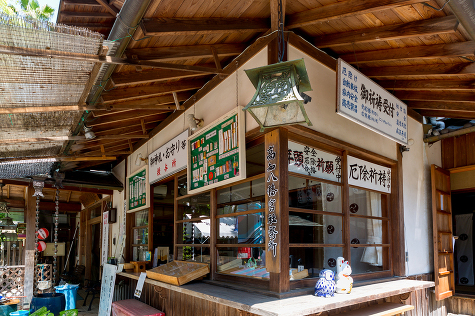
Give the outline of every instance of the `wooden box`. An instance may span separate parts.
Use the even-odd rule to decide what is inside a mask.
[[[148,278],[171,284],[179,286],[201,277],[209,273],[209,265],[205,263],[201,263],[180,261],[174,261],[167,264],[146,271]]]
[[[131,262],[134,266],[134,271],[135,273],[144,272],[146,271],[146,266],[148,263],[148,261],[131,261]]]

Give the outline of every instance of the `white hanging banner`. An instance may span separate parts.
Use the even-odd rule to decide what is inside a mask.
[[[108,256],[109,236],[109,225],[108,220],[109,216],[109,212],[108,211],[103,213],[103,217],[102,222],[103,226],[102,235],[102,249],[101,264],[104,265],[107,263]]]
[[[289,141],[288,144],[288,171],[320,178],[337,182],[341,182],[341,157],[337,155],[331,154],[309,146]]]
[[[100,302],[98,315],[105,316],[111,316],[111,308],[115,285],[116,274],[117,270],[117,266],[109,264],[104,264],[102,274],[102,278],[100,296]]]
[[[347,157],[348,177],[348,181],[349,185],[365,188],[385,193],[391,193],[391,168],[386,167],[376,164],[360,159],[350,156]]]
[[[361,125],[393,140],[403,145],[407,145],[407,105],[395,97],[393,95],[347,63],[341,59],[338,59],[337,82],[338,82],[337,101],[337,113]]]
[[[159,148],[151,153],[149,156],[149,169],[150,173],[149,178],[149,183],[152,184],[160,180],[184,169],[187,167],[187,141],[189,134],[189,130],[187,129]]]

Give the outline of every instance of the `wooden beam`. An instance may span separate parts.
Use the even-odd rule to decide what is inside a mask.
[[[448,101],[469,102],[473,102],[475,99],[475,91],[453,91],[449,93],[443,90],[431,90],[417,91],[401,90],[393,91],[393,95],[401,100],[422,101]]]
[[[98,3],[104,8],[114,17],[119,13],[119,10],[113,6],[108,3],[108,1],[102,0],[96,0],[97,2]]]
[[[145,123],[144,119],[141,119],[141,121],[142,131],[144,135],[147,134],[147,131],[145,127]]]
[[[163,120],[167,118],[168,114],[158,114],[154,111],[144,110],[133,110],[129,111],[125,111],[119,114],[113,116],[107,117],[100,117],[87,124],[92,127],[104,124],[110,124],[114,122],[124,122],[130,120],[139,120],[143,118],[155,116],[159,116]]]
[[[116,102],[110,101],[110,102],[98,105],[98,109],[109,109],[113,110],[126,109],[147,109],[168,110],[172,110],[176,107],[169,105],[174,103],[174,99],[172,95],[161,95],[163,96],[152,97],[141,99],[134,99],[122,102]],[[192,96],[192,92],[190,91],[177,92],[178,99],[180,102],[186,100]]]
[[[380,67],[370,67],[360,68],[360,71],[364,73],[367,76],[373,78],[384,77],[407,76],[419,76],[423,77],[434,76],[448,76],[446,77],[458,76],[462,74],[475,74],[475,63],[455,63],[453,64],[430,64],[411,66],[402,66]]]
[[[87,28],[92,30],[97,29],[111,29],[113,25],[113,23],[96,23],[76,22],[66,22],[63,24],[71,25],[69,26],[74,26],[83,28]]]
[[[72,53],[60,51],[43,50],[32,48],[16,47],[0,45],[0,54],[7,54],[25,56],[29,56],[75,60],[81,62],[89,62],[122,65],[137,65],[154,67],[166,69],[185,70],[203,73],[207,73],[211,74],[222,73],[220,70],[211,68],[197,66],[163,63],[164,62],[147,61],[107,56],[101,56],[89,54],[76,53]]]
[[[133,153],[132,151],[110,151],[105,149],[105,154],[109,156],[110,156],[129,155]],[[100,155],[103,153],[100,151],[93,151],[89,152],[86,152],[78,153],[78,155],[86,157],[89,156],[95,156]]]
[[[115,19],[115,16],[113,16],[107,12],[91,12],[71,11],[60,11],[61,17],[80,18],[90,18],[97,19],[95,18],[110,19]],[[68,22],[64,22],[62,23],[66,23]]]
[[[471,41],[466,42],[463,42],[422,46],[408,47],[383,50],[377,50],[344,54],[345,55],[338,56],[349,63],[364,62],[375,62],[393,60],[401,60],[417,58],[418,59],[428,59],[448,57],[473,56],[475,52],[475,42]]]
[[[174,99],[175,105],[177,110],[182,110],[182,108],[179,102],[179,100],[176,92],[173,92],[172,94]]]
[[[270,32],[274,32],[278,31],[279,27],[279,0],[269,0],[270,8]],[[279,62],[279,36],[277,38],[270,42],[268,46],[268,53],[267,64],[273,64]],[[284,18],[284,21],[281,23],[285,23],[285,16],[286,0],[281,0],[282,10],[283,10],[282,14]],[[282,56],[284,62],[286,60],[286,56]],[[284,44],[287,45],[287,43]]]
[[[291,15],[286,17],[286,27],[292,29],[335,19],[339,19],[352,16],[361,15],[377,11],[424,2],[424,0],[367,0],[363,1],[359,0],[348,0],[327,5],[297,13]]]
[[[408,116],[412,118],[421,124],[424,124],[423,116],[417,112],[413,109],[412,108],[408,108]]]
[[[258,32],[266,32],[270,27],[269,20],[265,19],[237,18],[157,18],[153,19],[143,19],[144,31],[146,36],[166,36],[189,35],[193,35],[229,33]]]
[[[213,56],[212,49],[215,49],[218,56],[237,56],[246,48],[246,44],[237,43],[235,44],[224,44],[202,45],[177,46],[146,48],[135,48],[126,50],[125,54],[130,58],[136,58],[140,60],[157,60],[164,61],[187,60],[191,58],[212,58]]]
[[[447,169],[451,174],[453,173],[457,173],[462,172],[471,171],[475,170],[475,165],[470,165],[466,166],[458,167]],[[444,135],[446,135],[445,133]]]
[[[2,107],[0,109],[0,114],[13,114],[34,113],[47,112],[70,111],[80,111],[91,110],[95,108],[83,105],[64,105],[62,106],[39,106],[35,107],[31,106],[14,108]]]
[[[80,5],[96,7],[101,7],[101,4],[94,0],[62,0],[62,3],[66,5]],[[57,13],[61,14],[61,10]]]
[[[68,195],[66,201],[68,204],[70,202],[71,194],[72,196],[72,191],[68,191]]]
[[[221,70],[222,68],[216,48],[215,49],[212,45],[211,48],[210,48],[212,52],[214,61],[215,63],[216,68]]]
[[[8,199],[3,199],[6,201],[9,208],[25,208],[25,200],[21,199],[12,199],[6,198]]]
[[[116,87],[120,87],[130,85],[149,83],[179,79],[195,77],[206,75],[201,73],[189,71],[178,70],[160,69],[155,68],[148,70],[143,70],[140,72],[131,72],[115,73],[112,78]],[[215,65],[206,65],[205,67]]]
[[[470,102],[450,101],[407,101],[405,102],[407,106],[413,109],[420,110],[441,110],[464,111],[475,111],[475,100]]]
[[[475,80],[471,79],[465,80],[449,80],[429,79],[427,80],[377,80],[376,82],[382,87],[390,91],[395,90],[421,90],[425,89],[430,90],[436,89],[453,90],[470,89],[475,90]]]
[[[326,53],[319,49],[309,42],[301,37],[292,32],[293,33],[288,33],[288,40],[291,45],[305,53],[317,61],[321,63],[325,66],[334,71],[336,71],[337,67],[337,60]]]
[[[320,48],[331,47],[355,43],[362,43],[375,41],[394,40],[405,38],[416,37],[428,35],[437,35],[456,32],[457,19],[454,15],[412,22],[401,24],[384,26],[354,31],[324,35],[315,38],[315,45]]]
[[[424,116],[437,117],[455,118],[464,119],[468,119],[470,120],[475,119],[475,112],[460,111],[442,110],[419,110],[419,113]]]
[[[194,79],[185,79],[183,80],[165,83],[159,83],[151,85],[135,87],[127,87],[119,89],[115,89],[109,92],[102,93],[102,97],[105,103],[109,102],[115,102],[119,100],[142,98],[148,96],[154,96],[168,93],[177,92],[200,89],[208,80],[200,78],[196,78]]]
[[[268,45],[269,42],[276,38],[277,33],[272,33],[267,36],[259,38],[252,44],[240,55],[227,65],[223,70],[226,74],[231,74],[237,70],[237,65],[243,65]],[[193,99],[188,99],[183,105],[186,110],[193,105],[197,101],[205,96],[228,77],[223,76],[215,76],[200,89],[196,92]],[[148,134],[151,138],[157,134],[182,114],[181,112],[175,112],[169,116]],[[147,142],[142,140],[135,144],[135,148],[138,148]]]
[[[475,132],[475,126],[471,126],[471,127],[459,129],[448,133],[430,137],[424,138],[423,142],[428,143],[433,143],[440,140],[453,137],[461,136],[470,133]],[[460,171],[455,171],[454,173],[458,172],[462,172]],[[450,168],[449,171],[453,172]],[[467,166],[464,167],[467,168]]]

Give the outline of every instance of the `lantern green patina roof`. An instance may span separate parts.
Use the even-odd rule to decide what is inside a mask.
[[[280,68],[285,68],[293,65],[299,77],[299,81],[298,84],[300,92],[310,91],[312,90],[303,57],[302,59],[300,59],[273,64],[260,67],[252,69],[246,70],[245,71],[250,80],[256,89],[257,89],[259,81],[259,74],[262,72],[274,72]]]

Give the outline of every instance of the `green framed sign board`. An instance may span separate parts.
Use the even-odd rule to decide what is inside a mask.
[[[242,110],[242,107],[237,107],[212,123],[202,130],[188,138],[188,194],[204,191],[219,186],[246,178],[245,149],[245,114]]]
[[[148,166],[145,166],[137,171],[133,174],[127,178],[127,189],[128,212],[134,212],[146,208],[150,207],[150,188],[148,180]]]

